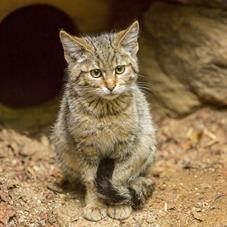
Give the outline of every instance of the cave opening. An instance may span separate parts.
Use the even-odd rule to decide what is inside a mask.
[[[43,103],[55,97],[61,89],[64,75],[64,69],[66,65],[64,60],[62,47],[59,38],[59,30],[62,28],[72,34],[77,34],[78,32],[76,27],[68,15],[62,11],[54,7],[47,5],[31,5],[16,10],[7,16],[0,24],[0,103],[13,107],[22,107],[31,106]]]

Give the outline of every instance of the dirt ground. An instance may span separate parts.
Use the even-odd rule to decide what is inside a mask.
[[[62,175],[55,163],[53,151],[48,139],[48,129],[44,129],[34,133],[23,133],[0,125],[0,226],[40,226],[70,226],[74,227],[101,226],[109,227],[117,226],[138,227],[142,226],[161,227],[181,227],[186,226],[227,227],[227,111],[221,110],[202,109],[191,115],[181,119],[159,118],[155,117],[158,133],[158,147],[157,158],[152,177],[156,185],[154,194],[148,201],[143,210],[134,211],[130,218],[123,221],[113,220],[108,217],[101,221],[96,223],[84,220],[82,216],[83,198],[83,190],[76,185],[72,186],[62,183]]]

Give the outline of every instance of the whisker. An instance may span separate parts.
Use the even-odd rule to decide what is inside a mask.
[[[144,83],[140,84],[140,83],[136,85],[140,86],[144,86],[150,88],[151,86],[147,84],[142,84]]]
[[[145,91],[146,92],[153,94],[152,90],[150,88],[141,86],[138,86],[140,89]]]
[[[140,88],[145,88],[151,90],[151,87],[150,86],[142,85],[136,85]]]
[[[144,81],[137,81],[137,84],[145,85],[152,86],[152,84],[148,82]]]

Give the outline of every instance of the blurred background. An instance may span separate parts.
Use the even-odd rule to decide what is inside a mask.
[[[74,0],[0,0],[0,226],[33,226],[76,227],[80,226],[165,227],[227,226],[227,108],[227,0]],[[82,209],[83,205],[83,194],[78,193],[78,185],[65,186],[61,184],[62,175],[56,164],[53,148],[49,140],[50,128],[57,115],[64,79],[64,70],[66,66],[59,37],[59,30],[63,29],[72,34],[79,35],[86,33],[96,34],[105,31],[124,29],[136,19],[140,21],[139,58],[142,85],[152,108],[152,112],[157,130],[158,150],[155,164],[151,177],[155,184],[155,192],[146,204],[143,210],[134,212],[130,218],[121,222],[107,218],[98,223],[90,223],[83,219]]]
[[[0,113],[0,122],[7,125],[13,125],[18,128],[29,129],[50,124],[54,118],[58,107],[58,96],[62,88],[64,77],[64,71],[66,64],[63,56],[63,52],[59,37],[59,30],[63,29],[72,34],[77,35],[88,33],[94,33],[125,28],[136,19],[139,19],[150,6],[150,1],[111,1],[101,0],[87,1],[79,0],[73,1],[49,0],[25,0],[27,1],[15,0],[11,1],[5,0],[0,1]]]
[[[227,2],[218,0],[210,1],[180,0],[170,1],[140,0],[95,0],[91,1],[77,0],[73,1],[67,0],[63,1],[59,0],[1,0],[0,5],[0,107],[0,122],[22,122],[21,126],[31,126],[34,121],[45,124],[51,120],[51,112],[56,110],[56,104],[55,100],[61,90],[63,82],[65,63],[58,33],[61,28],[75,35],[86,33],[94,33],[125,28],[137,18],[140,22],[141,31],[140,38],[140,47],[139,58],[142,77],[140,79],[146,82],[146,90],[148,97],[152,102],[153,109],[161,115],[182,116],[192,112],[202,106],[227,107],[227,101],[227,18],[226,14]],[[27,115],[26,108],[31,108]],[[40,120],[41,109],[44,111]],[[18,113],[22,120],[18,121]],[[33,118],[29,119],[32,112]]]

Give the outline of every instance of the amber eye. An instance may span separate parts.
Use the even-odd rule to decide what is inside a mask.
[[[116,75],[117,74],[121,74],[125,72],[125,66],[124,65],[120,65],[116,67],[115,70]]]
[[[102,76],[102,73],[100,69],[94,69],[90,71],[91,76],[95,78],[98,78]]]

